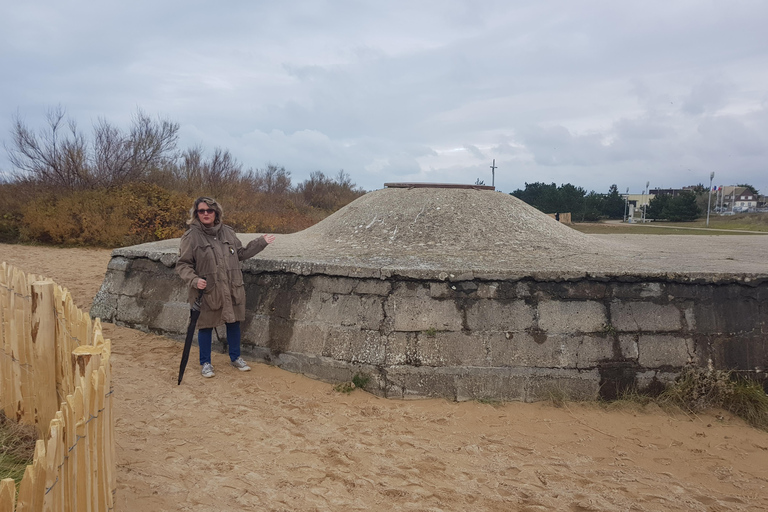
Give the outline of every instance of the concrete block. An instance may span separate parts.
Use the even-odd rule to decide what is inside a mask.
[[[429,282],[429,296],[433,298],[450,298],[455,295],[454,291],[448,283],[444,282]]]
[[[638,350],[637,335],[619,335],[619,342],[621,353],[621,357],[628,360],[637,360],[638,356]]]
[[[364,329],[378,329],[384,317],[384,313],[380,297],[372,296],[342,295],[323,292],[315,290],[307,301],[302,303],[298,302],[293,304],[294,317],[297,321],[312,322],[318,322],[336,326],[358,326]]]
[[[467,334],[460,332],[438,332],[432,335],[422,333],[417,334],[416,345],[416,355],[420,364],[424,366],[485,366],[487,362],[487,353],[484,339],[477,334]]]
[[[601,362],[613,359],[614,354],[613,347],[613,337],[597,336],[584,336],[580,344],[577,349],[577,360],[576,367],[580,369],[587,369],[596,368]]]
[[[630,331],[649,332],[668,332],[681,330],[681,317],[679,309],[673,305],[660,305],[649,302],[624,302],[616,301],[611,303],[610,309],[611,315],[611,324],[616,330],[624,332]]]
[[[377,331],[372,331],[361,331],[350,339],[350,350],[351,356],[350,361],[353,363],[359,363],[373,365],[384,365],[387,353],[387,337],[382,335]]]
[[[393,283],[393,287],[390,295],[397,298],[412,297],[428,298],[430,290],[430,282],[400,281]]]
[[[127,258],[113,255],[110,260],[107,267],[108,271],[107,273],[108,275],[110,270],[119,272],[120,273],[124,273],[128,269],[131,260]]]
[[[358,281],[353,291],[355,294],[362,295],[368,295],[387,296],[391,293],[392,286],[390,281],[367,279]]]
[[[582,340],[583,336],[569,336],[565,335],[549,336],[541,343],[537,343],[532,335],[525,333],[510,333],[509,336],[488,338],[489,366],[531,367],[540,368],[576,368],[577,364],[578,350]]]
[[[311,285],[316,291],[331,294],[336,294],[347,295],[351,294],[356,285],[356,280],[343,277],[319,276],[313,276],[310,280]]]
[[[690,332],[694,332],[696,329],[695,311],[693,305],[687,305],[683,311],[684,315],[686,329]]]
[[[470,331],[493,331],[518,332],[533,327],[534,316],[533,309],[522,300],[503,301],[489,300],[484,299],[473,303],[466,311],[467,325]]]
[[[562,285],[560,296],[565,299],[599,300],[601,300],[608,296],[608,287],[605,283],[582,280],[574,283],[567,283]]]
[[[537,307],[538,317],[538,327],[548,333],[581,333],[602,332],[607,321],[605,305],[595,301],[547,301],[539,303]]]
[[[372,296],[362,296],[358,297],[359,303],[359,309],[357,313],[356,325],[362,329],[373,330],[379,330],[384,319],[384,315],[383,298],[379,296],[370,295]]]
[[[117,305],[118,303],[117,296],[108,292],[103,285],[101,289],[98,291],[93,300],[92,306],[90,310],[90,316],[93,318],[99,318],[106,322],[113,322],[117,313]]]
[[[435,329],[439,331],[460,331],[462,327],[462,316],[455,303],[451,300],[439,300],[410,296],[404,296],[396,297],[392,294],[385,305],[385,313],[393,318],[393,330],[398,331],[408,331],[417,332]]]
[[[290,352],[301,353],[313,356],[319,356],[323,354],[328,331],[327,325],[310,322],[297,322],[293,328],[293,332],[288,349]]]
[[[660,385],[666,387],[673,383],[678,375],[676,372],[667,372],[656,370],[647,370],[649,371],[638,372],[636,375],[636,386],[641,392],[650,388],[656,388]]]
[[[398,332],[394,332],[386,336],[386,349],[385,364],[392,366],[403,365],[407,364],[415,358],[416,350],[416,339],[417,335],[414,333]]]
[[[408,366],[390,367],[386,369],[386,379],[388,384],[387,397],[407,398],[428,397],[442,397],[452,399],[456,399],[456,379],[454,373],[450,369],[429,367],[422,368]]]
[[[526,387],[529,377],[528,373],[509,368],[467,368],[456,377],[456,397],[458,401],[481,400],[524,401],[526,393]]]
[[[694,318],[697,332],[709,334],[728,333],[738,333],[749,332],[760,328],[765,325],[768,308],[761,314],[759,302],[750,300],[728,293],[722,292],[713,303],[694,303]]]
[[[174,302],[170,303],[166,302],[159,305],[159,310],[156,310],[156,315],[149,326],[151,328],[166,332],[185,332],[189,323],[190,309],[187,303]]]
[[[137,324],[146,325],[148,322],[146,305],[146,301],[139,300],[134,296],[120,295],[117,299],[117,312],[116,319],[128,325]]]
[[[640,335],[638,339],[638,362],[641,367],[650,369],[662,367],[681,367],[694,360],[693,340],[687,338],[670,335]]]
[[[322,356],[341,361],[352,361],[352,340],[358,336],[363,336],[362,332],[358,329],[347,329],[340,327],[329,327],[326,336]]]
[[[497,297],[497,293],[499,289],[499,284],[495,282],[490,283],[480,283],[476,292],[476,296],[479,298],[489,299],[493,299]]]
[[[658,282],[641,282],[639,283],[614,283],[611,287],[611,293],[613,297],[623,299],[639,299],[660,297],[665,294],[664,286]]]
[[[525,402],[532,402],[551,399],[555,397],[570,400],[594,400],[599,396],[600,376],[597,370],[582,371],[549,369],[532,372],[528,381],[525,398]]]

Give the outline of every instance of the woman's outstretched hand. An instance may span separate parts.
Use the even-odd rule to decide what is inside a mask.
[[[263,235],[263,236],[266,242],[269,244],[273,243],[276,237],[274,236],[276,235],[268,234]]]

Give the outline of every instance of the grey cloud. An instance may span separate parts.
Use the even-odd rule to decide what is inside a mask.
[[[766,157],[760,143],[768,138],[765,110],[768,59],[763,26],[768,4],[749,0],[741,3],[697,5],[656,0],[640,4],[601,1],[576,3],[559,0],[539,2],[449,0],[321,3],[304,0],[290,4],[232,1],[225,7],[197,2],[63,3],[46,1],[9,4],[0,18],[0,67],[12,71],[0,85],[0,131],[7,132],[16,109],[33,124],[48,106],[62,103],[84,128],[101,115],[117,123],[127,123],[136,106],[181,122],[183,145],[225,146],[249,168],[271,161],[285,166],[297,181],[316,169],[333,174],[343,167],[357,183],[373,189],[393,176],[405,179],[448,179],[470,181],[489,173],[490,158],[498,159],[497,185],[511,190],[540,178],[606,191],[611,182],[645,183],[646,177],[682,187],[708,166],[733,169],[734,181],[758,181]],[[0,170],[8,165],[0,155]]]

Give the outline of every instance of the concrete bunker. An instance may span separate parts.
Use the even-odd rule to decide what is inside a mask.
[[[279,237],[275,244],[243,265],[247,296],[247,315],[243,327],[243,355],[327,381],[347,381],[360,371],[372,377],[367,390],[385,397],[443,397],[454,399],[540,400],[556,390],[573,398],[613,397],[626,387],[653,388],[670,381],[687,365],[739,371],[765,382],[768,363],[768,275],[764,272],[725,273],[687,268],[682,261],[649,261],[627,253],[621,244],[581,234],[511,196],[485,187],[391,185],[363,196],[306,231]],[[184,336],[188,316],[185,287],[174,271],[178,245],[177,239],[116,249],[90,314],[104,320],[176,337]],[[257,235],[243,234],[244,242]]]

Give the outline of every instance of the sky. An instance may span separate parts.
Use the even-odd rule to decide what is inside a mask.
[[[15,115],[35,131],[44,128],[46,111],[60,105],[86,134],[100,118],[127,129],[137,110],[179,123],[179,147],[227,148],[245,169],[264,169],[269,163],[285,167],[296,184],[317,170],[334,177],[343,169],[360,188],[373,191],[390,182],[493,183],[499,191],[510,192],[532,182],[569,183],[602,193],[615,183],[621,192],[702,184],[725,185],[748,183],[768,193],[768,3],[763,0],[646,0],[638,3],[609,0],[408,0],[268,1],[134,0],[127,2],[51,0],[0,1],[0,140],[7,145]],[[0,151],[0,173],[12,170],[5,151]]]

